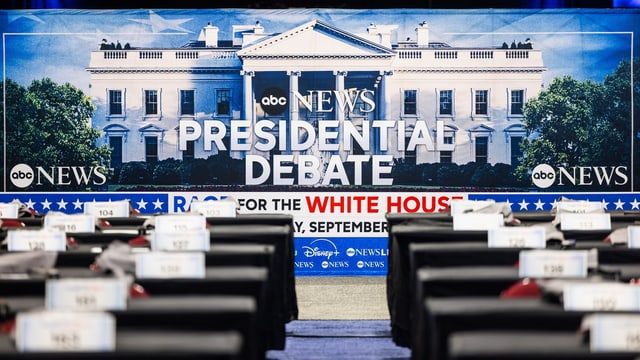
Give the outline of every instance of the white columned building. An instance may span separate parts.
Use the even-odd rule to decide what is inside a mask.
[[[338,155],[344,160],[348,155],[388,155],[414,163],[515,163],[520,151],[518,145],[525,134],[521,122],[524,102],[540,93],[544,68],[541,52],[526,44],[517,48],[507,48],[490,44],[475,48],[458,48],[449,44],[433,42],[426,23],[417,24],[413,40],[394,41],[397,25],[371,25],[360,35],[314,19],[282,33],[270,34],[259,24],[233,26],[233,39],[219,39],[218,28],[210,24],[202,28],[199,39],[179,48],[154,48],[103,49],[92,51],[88,70],[91,76],[91,96],[97,108],[92,125],[104,133],[101,142],[114,148],[113,166],[132,161],[157,161],[170,158],[183,159],[204,158],[222,152],[236,159],[250,154],[268,157],[278,154],[327,156]],[[249,129],[248,149],[230,151],[232,122],[243,119],[253,126],[266,119],[275,125],[266,131],[274,135],[277,145],[266,150],[254,147],[259,136],[254,128]],[[317,132],[332,120],[337,123],[338,137],[302,150],[292,150],[290,124],[302,121]],[[286,95],[287,104],[282,110],[267,114],[261,101],[263,95],[276,90]],[[349,127],[368,134],[367,143],[344,136],[347,122]],[[191,131],[201,131],[203,135],[191,140],[185,140],[191,132],[179,133],[186,127]],[[307,134],[298,128],[294,135],[301,143]]]

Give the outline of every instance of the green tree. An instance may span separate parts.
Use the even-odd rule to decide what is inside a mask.
[[[612,152],[607,153],[609,156],[623,160],[625,165],[630,163],[631,152],[629,152],[632,135],[634,138],[640,130],[640,93],[640,57],[633,60],[633,77],[634,81],[633,88],[631,82],[631,62],[627,60],[621,62],[614,72],[606,77],[604,82],[609,98],[607,101],[611,110],[611,121],[614,128],[623,135],[620,140],[623,148],[621,152],[616,153]],[[635,189],[640,185],[640,167],[636,166],[634,170]],[[640,155],[639,139],[633,141],[634,147],[633,151],[635,159],[638,159]],[[633,105],[633,128],[631,120],[632,107]],[[632,93],[635,100],[636,101],[632,101]],[[636,133],[632,133],[634,128]]]
[[[630,169],[630,136],[631,132],[630,67],[628,63],[622,62],[613,74],[608,75],[603,84],[589,80],[579,81],[569,76],[560,77],[553,80],[551,84],[535,98],[527,102],[524,111],[523,127],[527,130],[528,137],[522,143],[524,158],[516,172],[521,181],[529,177],[529,171],[539,164],[545,163],[554,167],[563,166],[613,166],[624,165]]]
[[[10,79],[4,84],[6,95],[5,104],[7,131],[6,135],[7,146],[6,155],[8,169],[19,163],[25,163],[32,167],[39,166],[47,167],[54,166],[104,166],[108,168],[111,150],[107,145],[96,146],[96,141],[100,136],[100,132],[91,127],[90,120],[95,109],[90,98],[79,89],[68,83],[60,85],[47,78],[42,80],[34,80],[26,89]],[[47,184],[38,190],[79,190],[86,185],[76,185],[72,182],[71,186],[57,187]]]

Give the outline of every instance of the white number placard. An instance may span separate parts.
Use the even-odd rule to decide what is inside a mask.
[[[66,235],[64,232],[57,229],[53,229],[43,228],[44,229],[30,230],[25,229],[17,230],[9,230],[7,234],[8,250],[11,251],[66,251]]]
[[[150,245],[152,251],[210,251],[210,235],[209,231],[205,229],[199,230],[190,230],[179,232],[153,232],[152,239]]]
[[[538,226],[532,226],[530,227],[501,227],[488,230],[488,247],[493,248],[546,248],[545,228]]]
[[[95,219],[93,216],[85,214],[76,214],[72,215],[46,215],[44,219],[44,227],[58,229],[65,232],[95,232]]]
[[[53,279],[47,280],[45,288],[45,304],[47,309],[52,310],[66,310],[85,311],[108,310],[122,310],[126,309],[128,294],[128,285],[126,280],[117,278],[67,278],[63,279]]]
[[[18,217],[18,211],[19,207],[18,204],[14,203],[0,203],[0,218],[11,219],[19,218]]]
[[[522,278],[528,277],[535,278],[584,278],[587,276],[588,264],[588,250],[573,250],[567,251],[534,249],[536,250],[522,250],[519,254],[519,276]]]
[[[170,252],[153,251],[145,253],[140,253],[136,254],[136,277],[141,278],[204,278],[206,266],[204,253],[200,252]]]
[[[96,202],[84,202],[84,213],[96,217],[100,218],[119,217],[129,217],[129,202],[125,200],[120,201]]]
[[[484,208],[491,205],[495,204],[495,200],[471,200],[458,199],[450,201],[450,211],[452,215],[454,215],[470,211],[473,211]]]
[[[504,218],[502,214],[478,213],[462,213],[453,215],[453,231],[462,230],[477,230],[479,231],[493,229],[504,226]]]
[[[195,201],[191,202],[190,208],[192,213],[201,214],[207,217],[236,217],[236,203],[233,201],[228,201],[222,200],[220,201]]]
[[[67,352],[90,351],[114,351],[116,342],[115,318],[112,314],[100,312],[38,311],[40,312],[30,312],[18,313],[16,317],[16,347],[19,352],[39,352],[44,351]]]
[[[640,248],[640,226],[636,225],[631,225],[627,227],[627,244],[629,248]]]
[[[206,218],[200,214],[172,214],[170,215],[158,215],[155,219],[155,232],[166,232],[171,233],[206,229]]]
[[[640,351],[640,314],[617,314],[597,313],[592,315],[591,319],[590,338],[590,350],[593,352],[636,352]]]
[[[562,213],[560,216],[560,224],[561,230],[611,230],[611,217],[609,213]]]
[[[636,311],[640,310],[640,287],[635,285],[619,283],[566,283],[563,288],[563,302],[565,310],[576,311]]]
[[[585,201],[562,201],[556,203],[556,208],[558,213],[588,213],[603,212],[605,211],[603,203],[599,202]]]

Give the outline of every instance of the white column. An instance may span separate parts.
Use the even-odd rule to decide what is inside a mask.
[[[349,155],[345,153],[343,147],[344,131],[345,111],[339,107],[337,101],[334,102],[335,110],[334,108],[335,120],[339,120],[339,133],[338,137],[339,145],[339,154],[343,161],[346,160],[346,156]],[[347,74],[347,71],[334,70],[333,73],[335,77],[335,89],[339,95],[344,91],[344,80]]]
[[[239,73],[243,76],[243,97],[242,116],[242,120],[247,120],[251,122],[253,128],[256,122],[255,109],[255,98],[253,89],[252,84],[252,78],[256,73],[253,71],[244,71],[244,70]],[[243,158],[242,153],[235,153],[230,151],[230,155],[235,158],[237,157]]]
[[[389,100],[388,91],[388,87],[385,83],[388,81],[388,77],[393,75],[393,71],[380,71],[379,79],[379,94],[378,115],[378,119],[385,120],[389,120],[391,117],[388,112],[388,107],[387,105]]]
[[[378,76],[376,80],[378,94],[377,95],[377,106],[376,110],[377,120],[392,120],[391,116],[388,112],[389,106],[387,105],[390,100],[388,93],[389,88],[386,84],[387,80],[387,77],[393,75],[393,71],[380,71]],[[378,134],[376,139],[372,140],[372,144],[376,144],[375,149],[371,149],[377,154],[381,153],[380,152],[380,147],[379,143],[380,135]]]
[[[295,121],[299,120],[299,105],[294,93],[298,93],[298,80],[301,75],[301,71],[287,71],[287,75],[289,76],[289,121]]]
[[[344,89],[344,80],[348,72],[344,71],[334,71],[333,73],[335,76],[335,90],[339,93],[341,93]],[[335,108],[335,119],[341,121],[339,122],[343,122],[345,118],[344,109],[340,109],[337,105],[336,101]]]
[[[288,95],[289,103],[289,123],[299,120],[299,106],[298,101],[294,94],[298,92],[298,86],[299,78],[301,75],[301,71],[294,71],[290,70],[286,72],[289,77],[289,97]],[[289,126],[286,131],[287,135],[287,139],[294,135],[290,133],[292,128]],[[294,161],[297,162],[297,152],[294,156]],[[287,144],[288,150],[291,150]],[[297,134],[298,138],[301,134]],[[288,145],[289,143],[287,140]]]
[[[255,74],[254,71],[241,71],[241,75],[243,76],[243,112],[242,114],[243,120],[250,120],[255,124],[255,106],[254,95],[252,85],[252,78]]]

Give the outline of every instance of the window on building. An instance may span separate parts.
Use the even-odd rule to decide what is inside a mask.
[[[156,163],[158,160],[158,138],[155,136],[145,136],[145,160],[150,163]]]
[[[351,115],[360,116],[365,116],[370,112],[371,108],[372,105],[364,102],[362,96],[357,96],[356,99]],[[345,110],[349,112],[348,107],[345,107]],[[355,95],[353,93],[349,95]]]
[[[180,90],[180,111],[181,115],[195,115],[194,96],[194,90]]]
[[[474,112],[475,110],[475,115],[488,115],[488,90],[476,90],[475,93],[474,105],[475,107]]]
[[[520,147],[521,143],[522,143],[523,137],[519,136],[513,136],[510,138],[511,150],[510,157],[511,161],[511,165],[514,167],[519,165],[520,163],[520,158],[522,157],[523,153]]]
[[[511,92],[510,109],[510,114],[515,115],[522,115],[523,113],[524,97],[524,90],[512,90]]]
[[[453,153],[452,151],[440,151],[440,163],[452,163],[453,161],[452,157]]]
[[[122,159],[123,153],[123,140],[122,136],[109,136],[109,145],[112,151],[111,154],[111,168],[118,168],[122,165],[123,157]]]
[[[352,154],[355,155],[364,155],[365,153],[364,149],[359,145],[361,144],[356,141],[352,140]]]
[[[404,93],[403,115],[417,115],[417,90],[405,90]]]
[[[230,138],[228,133],[225,137],[223,137],[222,141],[224,145],[225,149],[218,149],[218,153],[221,154],[225,154],[228,156],[230,156]],[[240,143],[244,143],[247,141],[244,139],[239,139]]]
[[[183,162],[184,161],[190,161],[194,160],[195,156],[195,141],[191,140],[187,141],[185,150],[183,150],[182,155]]]
[[[408,164],[416,164],[417,156],[416,151],[417,147],[415,147],[411,149],[406,148],[404,154],[405,154],[404,159],[405,163]],[[411,138],[406,136],[405,141],[405,146],[409,143]]]
[[[439,114],[442,115],[452,115],[453,113],[452,108],[453,110],[453,91],[451,90],[443,90],[439,92]]]
[[[145,90],[145,114],[148,115],[157,115],[158,113],[158,91],[156,90]]]
[[[122,115],[123,113],[122,91],[120,90],[109,90],[109,115]]]
[[[271,156],[277,155],[281,155],[282,153],[282,152],[279,148],[280,143],[280,139],[277,133],[274,132],[273,134],[275,138],[275,141],[274,146],[269,152]]]
[[[488,161],[488,137],[484,136],[479,136],[475,138],[475,159],[476,163],[481,164],[486,164]]]
[[[229,89],[217,89],[216,92],[217,105],[216,106],[216,111],[218,115],[230,115],[230,99],[231,93]]]
[[[440,163],[452,163],[453,161],[453,151],[440,151]],[[444,144],[453,144],[453,136],[445,136],[443,139]]]

